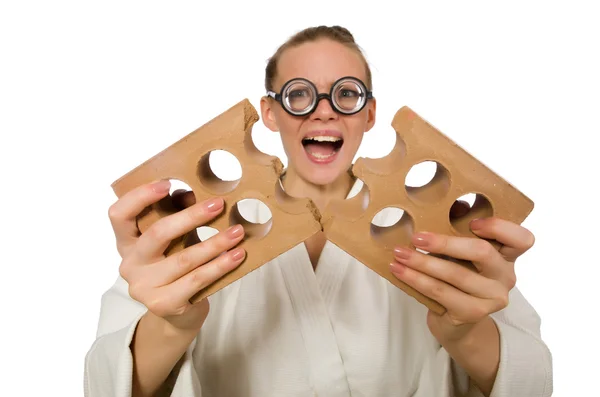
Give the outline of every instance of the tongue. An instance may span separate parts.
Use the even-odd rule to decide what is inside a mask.
[[[335,145],[332,143],[325,142],[323,143],[310,143],[306,145],[305,146],[305,150],[310,153],[325,156],[332,155],[335,150]]]

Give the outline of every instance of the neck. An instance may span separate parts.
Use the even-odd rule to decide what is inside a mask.
[[[298,198],[307,198],[311,199],[320,211],[324,211],[328,204],[333,200],[342,199],[346,198],[355,181],[353,176],[347,172],[343,173],[334,181],[330,184],[324,185],[316,185],[302,178],[294,169],[290,167],[286,171],[282,178],[282,182],[283,188],[288,195]]]

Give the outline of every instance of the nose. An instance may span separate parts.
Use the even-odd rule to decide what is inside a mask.
[[[317,105],[314,112],[311,115],[311,119],[324,121],[337,119],[338,115],[332,107],[330,102],[327,97],[323,96],[319,96],[317,100]]]

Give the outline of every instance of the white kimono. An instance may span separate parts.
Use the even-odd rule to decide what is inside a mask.
[[[305,397],[312,396],[335,397],[403,397],[482,396],[428,330],[425,307],[328,241],[314,271],[303,242],[210,297],[210,312],[201,331],[186,352],[171,395],[179,397]],[[540,336],[540,318],[516,288],[510,293],[510,306],[492,316],[500,329],[501,347],[501,362],[492,393],[493,397],[543,397],[552,395],[552,367],[551,354]],[[130,298],[126,282],[119,277],[115,284],[103,295],[97,337],[85,358],[84,390],[87,397],[131,397],[132,373],[132,355],[129,347],[136,325],[147,308]],[[256,206],[253,211],[261,222],[265,215]],[[361,190],[361,182],[357,181],[350,196]]]

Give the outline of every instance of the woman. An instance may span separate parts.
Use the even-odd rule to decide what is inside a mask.
[[[481,219],[470,225],[477,235],[498,240],[505,245],[499,253],[482,240],[431,234],[415,235],[414,245],[428,251],[475,262],[480,273],[469,272],[450,262],[399,246],[389,268],[398,278],[442,303],[449,311],[443,316],[436,315],[319,235],[287,252],[208,298],[192,306],[187,301],[195,292],[238,266],[246,254],[236,246],[245,234],[240,224],[167,259],[161,255],[172,238],[197,228],[219,214],[224,205],[220,198],[194,204],[193,197],[183,196],[187,208],[156,223],[149,231],[138,237],[134,218],[147,206],[169,194],[170,183],[163,181],[131,191],[111,206],[109,213],[122,260],[118,282],[104,295],[97,338],[86,357],[86,396],[149,396],[161,392],[175,396],[489,396],[551,396],[551,355],[541,338],[539,318],[515,287],[514,261],[533,245],[533,235],[523,227],[498,219]],[[347,172],[365,133],[375,124],[376,100],[368,95],[372,87],[369,67],[351,34],[344,28],[322,26],[301,31],[282,46],[270,60],[266,70],[266,95],[261,101],[262,120],[269,129],[279,132],[289,161],[281,185],[290,196],[310,197],[322,210],[332,199],[348,197],[361,187]],[[310,101],[312,82],[317,93],[329,93],[334,83],[347,76],[340,90],[333,90],[333,100]]]

